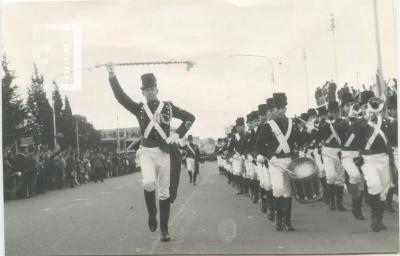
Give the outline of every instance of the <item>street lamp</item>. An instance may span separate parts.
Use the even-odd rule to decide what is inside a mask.
[[[243,57],[253,57],[266,59],[270,64],[271,66],[271,77],[273,89],[273,92],[275,92],[275,83],[274,66],[272,60],[266,56],[262,55],[244,54],[231,54],[230,57],[238,57],[236,56]]]

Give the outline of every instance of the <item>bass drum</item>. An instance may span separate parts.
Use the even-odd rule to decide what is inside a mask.
[[[296,200],[300,203],[306,204],[315,202],[321,199],[324,193],[322,185],[320,182],[318,174],[318,168],[315,162],[310,158],[305,157],[301,157],[292,161],[289,165],[287,169],[291,171],[296,175],[290,176],[290,180],[293,193]]]

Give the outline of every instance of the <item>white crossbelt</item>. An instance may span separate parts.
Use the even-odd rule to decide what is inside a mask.
[[[335,138],[338,144],[341,145],[341,140],[338,134],[335,129],[334,130],[333,123],[335,121],[326,120],[326,121],[329,125],[331,132],[331,134],[329,138],[324,142],[329,143],[333,140],[331,139],[334,139]]]
[[[353,141],[355,137],[355,135],[356,134],[352,133],[347,140],[345,144],[345,147],[349,147]]]
[[[189,143],[188,146],[188,147],[194,155],[196,155],[195,151],[193,149],[190,145]]]
[[[282,150],[285,154],[290,153],[290,147],[288,143],[288,140],[291,134],[292,128],[292,121],[293,120],[289,119],[288,124],[288,129],[286,134],[284,136],[283,134],[279,127],[274,120],[272,120],[268,121],[269,124],[279,143],[279,145],[275,152],[275,153],[279,154]]]
[[[164,131],[160,126],[154,119],[154,115],[160,115],[160,113],[162,110],[164,106],[164,103],[160,103],[154,114],[151,111],[147,105],[148,104],[143,104],[143,108],[145,111],[150,121],[144,133],[144,138],[148,138],[149,135],[153,128],[157,129],[156,130],[163,139],[166,140],[167,138],[167,136]]]
[[[387,144],[387,140],[385,135],[381,129],[382,121],[382,117],[380,116],[378,116],[377,124],[371,121],[368,121],[368,125],[372,127],[374,130],[367,143],[365,147],[365,150],[369,150],[374,142],[379,133],[381,136],[384,141],[386,145]]]

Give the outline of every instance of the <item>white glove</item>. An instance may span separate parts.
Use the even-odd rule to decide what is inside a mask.
[[[251,162],[252,160],[253,162],[253,158],[252,155],[248,154],[247,159],[247,160]]]
[[[179,135],[176,133],[171,133],[169,137],[166,140],[166,141],[168,144],[179,143]]]
[[[274,156],[268,161],[272,164],[278,163],[277,162],[277,158],[278,157]]]
[[[264,161],[264,156],[260,155],[257,155],[257,162],[259,163],[263,163]]]

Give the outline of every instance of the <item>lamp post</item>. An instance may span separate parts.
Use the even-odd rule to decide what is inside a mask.
[[[246,54],[231,54],[230,57],[238,57],[236,56],[243,57],[251,57],[262,58],[266,60],[270,63],[271,67],[271,78],[272,82],[273,92],[275,92],[275,82],[274,66],[272,60],[266,56],[262,55]]]
[[[332,33],[332,39],[334,54],[334,62],[335,76],[336,82],[339,86],[338,74],[337,63],[336,44],[335,39],[335,34],[336,26],[334,17],[333,13],[331,13],[330,26],[330,28],[329,28]]]

